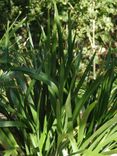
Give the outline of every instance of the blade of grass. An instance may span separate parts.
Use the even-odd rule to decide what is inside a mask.
[[[78,144],[79,144],[83,141],[85,134],[85,130],[87,125],[87,121],[89,116],[91,112],[94,108],[96,104],[96,102],[94,102],[88,106],[88,109],[87,107],[84,113],[83,112],[83,116],[80,120],[79,125],[78,140]]]
[[[92,63],[93,63],[94,58],[96,53],[95,52],[91,59],[89,63],[86,68],[86,69],[83,74],[74,92],[74,96],[73,97],[77,95],[79,91],[85,80],[88,73],[90,72]]]
[[[73,122],[75,122],[75,119],[76,121],[78,115],[79,115],[80,110],[85,103],[90,97],[93,93],[98,87],[102,81],[103,79],[103,77],[101,76],[97,78],[88,88],[85,92],[84,94],[77,104],[76,103],[75,109],[73,113]]]
[[[95,137],[99,137],[97,136],[99,135],[107,129],[111,127],[109,126],[116,124],[117,120],[117,115],[114,116],[114,117],[101,126],[94,134],[90,137],[82,144],[81,148],[84,149],[89,145],[90,141],[92,141]]]
[[[25,127],[23,123],[19,121],[0,121],[0,127],[4,127],[2,128],[7,127]]]

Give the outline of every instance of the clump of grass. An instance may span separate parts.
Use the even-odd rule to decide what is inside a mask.
[[[117,137],[117,110],[116,112],[117,102],[116,93],[117,89],[116,85],[117,81],[117,75],[115,71],[115,66],[111,61],[102,74],[100,71],[95,80],[89,79],[89,76],[92,72],[92,65],[95,55],[92,56],[84,72],[79,75],[80,64],[82,60],[82,48],[74,55],[75,45],[75,39],[76,35],[73,33],[71,24],[70,13],[68,16],[68,33],[67,40],[64,39],[62,30],[62,26],[60,21],[56,3],[54,3],[54,7],[55,13],[52,27],[50,30],[50,17],[48,17],[48,29],[47,34],[42,27],[38,50],[35,48],[29,27],[28,25],[29,37],[26,47],[27,59],[20,53],[18,58],[22,58],[23,65],[19,61],[18,63],[11,61],[3,63],[8,68],[0,68],[3,72],[7,71],[8,73],[12,73],[12,79],[14,87],[10,86],[2,88],[4,90],[0,95],[0,112],[6,117],[4,121],[0,121],[0,143],[1,153],[8,156],[13,155],[30,155],[49,156],[54,155],[62,156],[65,152],[69,155],[83,156],[87,155],[106,155],[115,153],[117,148],[116,145]],[[6,46],[9,50],[10,35],[15,33],[12,25],[11,29],[7,29],[7,33],[0,43],[6,42]],[[8,57],[7,60],[9,60],[10,55],[9,51],[5,51]],[[8,75],[6,75],[4,80],[7,84]],[[19,44],[18,40],[16,44]],[[20,28],[21,23],[19,25]]]

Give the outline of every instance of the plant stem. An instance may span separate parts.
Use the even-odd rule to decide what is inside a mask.
[[[93,53],[95,53],[95,19],[93,19],[93,40],[92,45]],[[93,64],[93,78],[96,79],[96,64],[95,59],[94,57]]]

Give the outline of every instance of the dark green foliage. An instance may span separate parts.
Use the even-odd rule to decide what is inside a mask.
[[[85,1],[79,1],[77,4],[72,1],[67,2],[63,1],[34,1],[10,1],[13,8],[9,14],[9,18],[13,22],[6,22],[7,24],[5,32],[0,41],[0,127],[0,151],[2,155],[11,156],[19,155],[60,156],[64,156],[66,151],[67,155],[86,156],[101,156],[117,153],[117,70],[116,57],[113,57],[113,50],[115,52],[115,47],[112,47],[111,41],[103,41],[110,47],[104,56],[102,53],[102,59],[97,50],[90,43],[90,39],[97,41],[99,47],[104,45],[98,39],[100,30],[99,26],[92,36],[92,29],[88,28],[93,24],[89,22],[89,18],[94,18],[89,16],[85,16],[89,6],[93,3]],[[103,2],[106,7],[98,8],[98,12],[101,9],[100,14],[96,13],[96,18],[107,15],[105,8],[108,9],[108,5],[112,4],[112,7],[117,4],[109,1]],[[76,17],[81,11],[81,18],[78,19],[79,25],[78,27]],[[110,28],[104,23],[100,23],[108,29],[107,34],[109,34]],[[100,2],[96,2],[95,8],[101,6]],[[98,70],[95,65],[99,65]],[[80,31],[76,29],[80,27]],[[18,14],[17,18],[14,17]]]

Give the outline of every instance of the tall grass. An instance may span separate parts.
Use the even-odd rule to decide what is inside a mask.
[[[10,27],[8,26],[6,33],[0,42],[0,44],[2,51],[2,56],[6,59],[1,58],[1,71],[0,82],[1,86],[0,101],[0,112],[2,117],[0,117],[0,151],[2,155],[9,156],[21,155],[58,156],[72,155],[81,156],[79,155],[88,156],[109,155],[117,153],[117,78],[117,73],[116,73],[114,61],[112,63],[110,55],[104,71],[97,73],[97,78],[91,81],[90,76],[92,73],[92,65],[95,53],[91,58],[85,70],[80,74],[82,58],[82,49],[76,50],[75,46],[76,42],[76,35],[73,33],[71,24],[70,13],[68,19],[68,31],[67,39],[65,39],[56,4],[54,3],[54,16],[53,25],[49,24],[52,22],[48,15],[48,29],[46,33],[42,26],[42,32],[40,37],[38,49],[35,47],[29,26],[27,26],[29,36],[26,44],[25,51],[26,54],[22,53],[19,48],[20,43],[16,36],[17,35],[16,31],[22,24],[24,20],[17,24],[13,23]],[[17,47],[15,53],[17,57],[13,60],[14,52],[11,51]],[[11,42],[14,36],[15,36],[16,41],[15,45]]]

